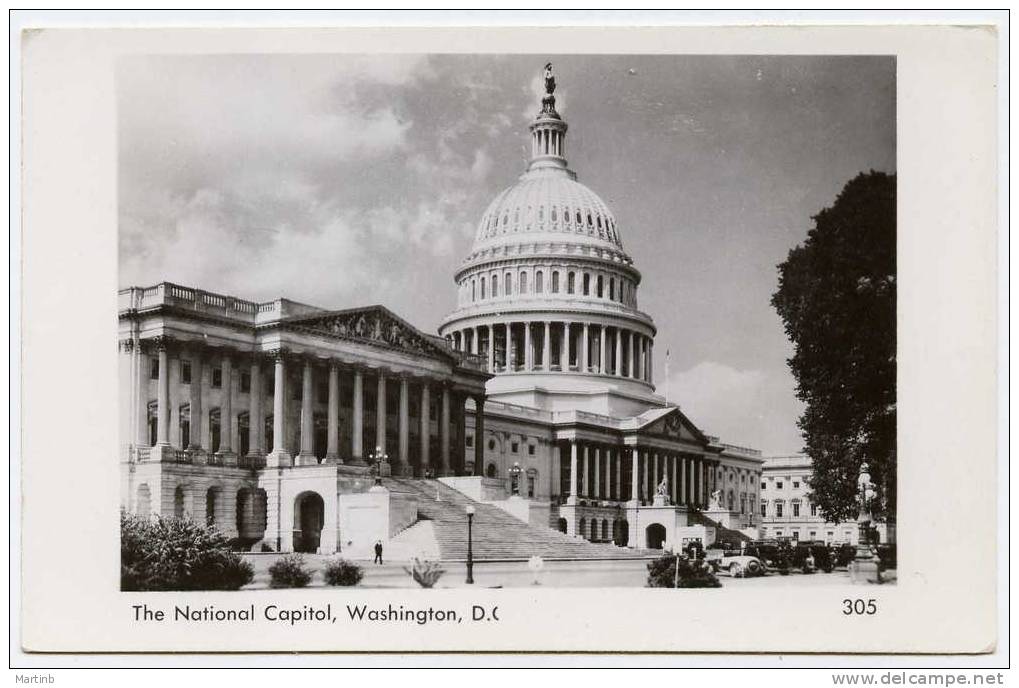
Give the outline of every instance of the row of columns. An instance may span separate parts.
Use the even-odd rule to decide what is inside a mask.
[[[283,349],[268,352],[274,362],[273,421],[273,443],[267,461],[268,466],[310,465],[319,463],[314,451],[314,378],[317,362],[311,358],[295,359]],[[246,354],[250,360],[249,457],[259,457],[265,454],[262,423],[257,420],[263,417],[262,354]],[[161,338],[153,341],[158,357],[156,446],[169,447],[170,402],[169,395],[169,343]],[[285,445],[287,436],[288,360],[295,360],[302,366],[301,383],[300,447],[296,457],[291,457]],[[328,365],[328,414],[326,463],[340,463],[339,424],[340,364],[332,360]],[[218,453],[228,458],[235,454],[232,445],[232,383],[233,355],[225,350],[219,357],[224,392],[220,405],[220,443]],[[364,465],[364,369],[354,367],[352,371],[352,425],[350,453],[353,465]],[[451,389],[442,383],[439,414],[439,469],[444,474],[451,472],[450,459]],[[400,376],[397,464],[409,466],[409,377]],[[424,380],[421,385],[419,466],[423,471],[431,466],[430,426],[431,382]],[[377,369],[376,447],[388,454],[386,431],[387,403],[387,374]],[[203,353],[197,349],[191,357],[193,369],[190,385],[190,408],[193,419],[202,419],[203,379]],[[201,449],[200,424],[192,421],[188,447],[192,450]],[[147,423],[141,422],[136,440],[138,446],[148,445]],[[476,407],[483,410],[484,396],[476,396]],[[139,375],[141,384],[147,389],[148,375]],[[147,403],[140,403],[142,415],[147,413]],[[463,427],[462,410],[457,421]],[[143,391],[138,398],[144,400],[148,395]]]
[[[613,501],[628,501],[651,502],[663,477],[668,477],[669,496],[673,504],[700,507],[707,505],[707,493],[714,488],[715,481],[713,463],[699,457],[636,447],[630,448],[573,441],[569,443],[570,458],[567,504],[575,504],[580,499],[603,499]]]
[[[451,332],[447,336],[455,350],[486,356],[489,372],[520,370],[525,372],[575,370],[582,373],[599,373],[640,380],[650,384],[653,380],[653,338],[636,331],[597,323],[543,320],[539,321],[512,321],[475,326]],[[517,335],[522,337],[522,358],[516,341]],[[555,339],[558,356],[553,356]],[[553,329],[560,330],[553,337]],[[570,362],[574,358],[577,362],[575,366]]]
[[[550,266],[534,266],[516,272],[495,270],[478,274],[462,282],[459,291],[460,307],[488,300],[531,295],[537,296],[562,295],[572,299],[578,297],[609,301],[636,308],[636,288],[633,282],[607,273],[556,269]],[[501,220],[496,216],[491,221],[498,224]],[[513,285],[514,275],[517,281],[515,289]]]

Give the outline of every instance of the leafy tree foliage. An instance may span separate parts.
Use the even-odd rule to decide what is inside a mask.
[[[878,496],[873,507],[877,517],[895,518],[896,493],[896,176],[872,171],[848,181],[833,205],[814,217],[815,224],[804,243],[791,250],[785,262],[779,265],[779,287],[771,299],[796,350],[788,362],[797,383],[797,396],[807,405],[798,423],[805,440],[805,450],[814,463],[810,497],[826,519],[837,523],[857,517],[857,481],[860,465],[867,461]]]
[[[182,590],[236,590],[253,580],[253,566],[228,549],[228,540],[216,528],[202,526],[188,519],[162,518],[145,519],[121,512],[121,589],[125,591]]]

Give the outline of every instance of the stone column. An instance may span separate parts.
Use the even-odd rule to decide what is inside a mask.
[[[632,452],[631,480],[630,497],[632,502],[639,503],[640,494],[639,489],[639,451],[637,447],[633,447]]]
[[[653,355],[654,341],[650,337],[648,340],[648,349],[647,358],[646,379],[649,384],[653,382]]]
[[[695,505],[701,506],[703,502],[703,460],[697,460],[697,493],[695,497]]]
[[[300,433],[300,447],[296,462],[298,466],[311,465],[317,465],[318,461],[313,452],[313,436],[314,432],[313,417],[313,373],[311,360],[306,358],[304,362],[302,373],[302,397],[300,419],[301,424]]]
[[[262,411],[262,381],[259,354],[255,353],[251,355],[250,370],[249,413],[249,447],[248,456],[254,457],[261,456],[263,452],[263,444],[264,422]]]
[[[364,465],[363,448],[363,403],[364,399],[363,388],[363,372],[359,369],[355,369],[353,376],[352,403],[352,420],[351,453],[354,465]]]
[[[649,467],[648,465],[650,457],[650,453],[644,451],[641,483],[642,481],[642,497],[646,500],[649,496],[650,491],[648,482],[649,478],[648,471],[649,473]]]
[[[339,462],[339,370],[336,362],[330,362],[328,376],[328,409],[327,432],[327,451],[324,463],[332,464]]]
[[[488,367],[487,369],[489,373],[493,373],[495,369],[495,334],[494,325],[488,325],[488,352],[487,356],[488,362]]]
[[[632,379],[636,379],[637,362],[636,349],[636,336],[635,332],[631,330],[629,333],[629,356],[628,377]]]
[[[382,453],[386,453],[386,384],[385,373],[380,369],[378,372],[376,426],[376,446]]]
[[[511,371],[512,351],[512,324],[508,322],[505,325],[505,336],[504,371]]]
[[[585,444],[583,447],[583,455],[584,475],[582,496],[589,498],[591,497],[591,459],[589,447]]]
[[[290,455],[286,448],[286,391],[285,387],[286,377],[285,352],[281,350],[273,352],[275,359],[274,372],[273,413],[273,448],[267,459],[267,467],[283,467],[292,465]],[[270,530],[267,528],[267,538]]]
[[[476,408],[475,416],[474,469],[474,475],[479,476],[484,476],[484,406],[485,398],[482,394],[474,397]]]
[[[221,360],[222,374],[221,401],[220,406],[221,413],[220,418],[220,442],[218,454],[224,455],[224,465],[232,465],[235,457],[232,444],[233,434],[232,385],[232,361],[229,351],[223,353]]]
[[[660,481],[658,473],[658,453],[650,453],[649,456],[652,462],[651,469],[651,480],[650,487],[653,492]]]
[[[637,344],[638,348],[637,365],[637,379],[641,380],[645,380],[645,361],[644,354],[645,348],[643,335],[638,335]]]
[[[606,363],[606,352],[607,348],[606,343],[607,330],[605,325],[600,325],[599,354],[599,361],[598,372],[602,374],[607,374],[608,370],[608,367]]]
[[[449,475],[450,469],[450,425],[451,421],[450,416],[450,400],[449,390],[447,386],[443,384],[441,394],[440,437],[440,475]]]
[[[570,323],[567,321],[563,321],[563,330],[560,354],[560,367],[561,371],[569,371],[570,351],[570,341],[569,337],[570,329]]]
[[[480,345],[479,338],[480,328],[476,326],[472,328],[472,334],[471,353],[476,355],[480,353]]]
[[[571,458],[570,459],[570,490],[566,504],[573,505],[577,504],[579,491],[578,478],[579,463],[578,460],[578,449],[577,440],[570,441]]]
[[[605,498],[611,500],[612,496],[613,481],[612,478],[612,451],[608,448],[604,449],[606,467],[604,480],[605,488],[604,492]]]
[[[619,378],[623,373],[623,331],[617,327],[616,330],[616,354],[613,361],[613,366],[612,374]]]
[[[421,387],[420,422],[420,449],[419,456],[422,475],[426,473],[430,464],[430,386],[428,382],[424,381]]]
[[[612,452],[616,455],[615,470],[615,480],[616,500],[621,500],[623,495],[622,474],[622,464],[624,460],[624,456],[622,450],[618,447]]]
[[[533,369],[533,358],[534,354],[531,339],[531,325],[530,321],[524,321],[524,360],[525,370],[530,373]]]
[[[594,466],[593,477],[593,486],[592,495],[596,500],[601,498],[601,472],[600,468],[601,458],[601,452],[600,447],[593,447],[593,462]]]
[[[192,357],[192,371],[190,387],[190,433],[188,449],[195,450],[200,450],[202,445],[203,409],[203,352],[196,348]]]
[[[164,339],[160,339],[157,344],[158,348],[157,414],[157,446],[169,447],[169,419],[170,415],[169,400],[169,373],[167,343]]]
[[[679,504],[679,472],[675,454],[670,453],[667,457],[670,467],[670,472],[672,477],[671,482],[671,497],[673,504]]]
[[[544,328],[543,351],[543,368],[546,372],[551,370],[552,361],[551,354],[551,321],[544,321]]]
[[[400,379],[399,416],[399,421],[398,431],[399,445],[398,449],[399,453],[400,470],[402,475],[408,475],[412,474],[413,469],[410,462],[409,449],[409,380],[402,375]]]
[[[579,367],[580,372],[587,372],[590,360],[589,356],[590,352],[589,324],[585,322],[582,328],[582,335],[583,339],[582,344],[582,360]]]

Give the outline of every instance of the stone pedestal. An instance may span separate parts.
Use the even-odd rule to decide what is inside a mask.
[[[875,584],[881,582],[879,567],[879,559],[873,554],[869,548],[859,547],[856,559],[850,563],[849,570],[851,582],[855,584]]]

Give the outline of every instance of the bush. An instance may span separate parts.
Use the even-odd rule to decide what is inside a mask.
[[[423,588],[432,588],[439,579],[445,572],[439,563],[420,559],[415,556],[412,570],[404,567],[404,570]]]
[[[682,555],[679,558],[679,588],[716,588],[721,587],[721,583],[712,571],[711,567],[704,559],[694,560]],[[662,588],[669,588],[676,587],[676,575],[677,557],[673,554],[668,554],[647,563],[648,572],[647,587]]]
[[[288,554],[280,558],[269,567],[272,588],[296,588],[305,587],[311,581],[313,572],[306,568],[303,556],[299,554]]]
[[[340,558],[327,562],[323,572],[324,579],[327,584],[333,586],[355,586],[362,580],[364,573],[361,567],[344,559]]]
[[[165,518],[144,519],[121,512],[121,590],[128,591],[184,590],[235,590],[250,582],[254,577],[253,567],[230,550],[228,541],[216,528],[202,526],[188,519]]]

